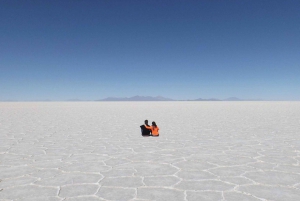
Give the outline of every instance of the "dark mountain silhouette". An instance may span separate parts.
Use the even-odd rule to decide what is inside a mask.
[[[225,101],[243,101],[243,100],[236,97],[229,97],[229,98],[222,100]]]
[[[126,98],[109,97],[108,98],[97,100],[100,101],[174,101],[173,99],[167,98],[160,96],[153,97],[149,96],[134,96],[132,97],[128,97],[130,98],[124,97]]]
[[[199,99],[195,99],[191,101],[222,101],[220,99],[210,98],[211,99],[207,99],[197,98]]]

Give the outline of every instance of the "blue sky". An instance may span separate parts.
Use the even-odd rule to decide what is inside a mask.
[[[259,98],[267,100],[300,100],[300,1],[296,0],[262,0],[210,1],[159,0],[81,1],[25,1],[4,0],[0,2],[0,100],[61,100],[74,99],[93,100],[109,97],[128,97],[136,95],[162,96],[177,99],[212,98],[225,98],[234,96],[241,98]]]

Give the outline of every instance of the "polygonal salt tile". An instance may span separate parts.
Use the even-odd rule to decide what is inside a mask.
[[[3,179],[7,178],[20,177],[24,175],[32,173],[36,171],[38,170],[28,166],[17,166],[13,167],[9,166],[0,166],[0,178]]]
[[[115,178],[107,177],[100,181],[100,185],[102,186],[117,187],[132,187],[137,188],[135,187],[143,186],[142,178],[140,177],[119,177]]]
[[[96,183],[101,179],[104,177],[98,174],[80,173],[64,173],[54,177],[40,180],[36,182],[37,185],[48,186],[60,186],[69,184],[88,183]]]
[[[172,164],[181,162],[185,161],[182,157],[174,156],[163,156],[155,160],[156,163],[165,163]]]
[[[146,185],[147,186],[170,186],[174,185],[180,181],[181,180],[177,177],[173,176],[159,176],[155,177],[146,177],[144,178],[144,182]]]
[[[265,162],[270,163],[281,164],[292,165],[297,163],[298,162],[294,159],[287,156],[262,156],[264,157],[260,157],[259,160]]]
[[[184,180],[198,180],[211,179],[215,179],[218,177],[208,172],[202,171],[188,171],[182,170],[177,173],[176,174],[176,175]]]
[[[15,160],[12,159],[12,160],[5,159],[1,161],[0,162],[2,164],[6,166],[26,166],[24,165],[28,166],[33,163],[33,160],[28,159],[24,158],[23,159]]]
[[[8,179],[0,180],[0,189],[3,188],[18,186],[28,184],[30,184],[37,180],[37,178],[32,177],[28,176],[25,176],[21,177]]]
[[[256,171],[256,169],[252,167],[244,166],[235,166],[231,167],[220,167],[212,169],[209,169],[208,171],[214,174],[223,177],[225,177],[232,176],[230,177],[239,176],[243,174],[248,171]]]
[[[300,174],[300,167],[299,165],[295,166],[297,165],[278,165],[280,166],[273,168],[276,170],[280,171],[293,173]]]
[[[56,155],[60,156],[62,152],[63,153],[66,154],[68,153],[66,149],[58,148],[50,148],[45,150],[47,156],[48,155]]]
[[[205,155],[201,154],[197,153],[199,154],[195,154],[191,156],[187,157],[187,160],[202,162],[204,161],[214,163],[214,164],[220,161],[221,160],[226,160],[230,157],[227,155],[222,154],[218,155]]]
[[[275,186],[252,185],[251,185],[247,186],[242,186],[238,187],[238,190],[241,191],[252,194],[253,195],[259,198],[262,198],[268,200],[289,201],[293,201],[300,200],[300,190],[290,188]]]
[[[184,162],[174,163],[173,165],[181,169],[191,171],[196,171],[203,170],[215,167],[217,166],[209,164],[205,161],[201,162],[197,161],[182,161]]]
[[[226,201],[260,201],[261,199],[256,198],[250,195],[242,194],[243,193],[231,192],[224,192],[223,194]]]
[[[180,157],[186,157],[190,155],[191,154],[187,154],[183,152],[181,151],[183,150],[168,149],[164,150],[155,150],[155,154],[160,155],[166,155]]]
[[[130,161],[135,162],[144,162],[155,161],[159,158],[163,156],[155,154],[136,154],[131,156],[130,155],[127,159]]]
[[[133,168],[137,171],[135,174],[135,176],[151,176],[168,175],[172,175],[178,171],[176,168],[168,164],[150,163],[145,162],[143,163],[136,163],[126,164],[118,166],[119,169],[127,168]]]
[[[18,154],[34,155],[40,155],[45,156],[45,152],[44,150],[46,149],[36,148],[30,148],[26,147],[28,148],[13,148],[9,149],[9,153]]]
[[[61,160],[65,160],[63,159],[68,157],[68,155],[60,153],[61,154],[49,155],[51,154],[41,155],[34,155],[33,157],[34,161],[50,161]]]
[[[96,195],[106,200],[121,201],[126,201],[134,198],[136,193],[136,191],[135,189],[125,188],[121,188],[105,187],[101,187],[97,193]]]
[[[216,201],[221,200],[223,199],[222,194],[221,192],[213,192],[209,191],[199,192],[188,191],[186,192],[187,196],[187,200],[190,201],[214,201],[212,200]]]
[[[105,177],[119,177],[123,176],[127,177],[130,176],[134,176],[134,172],[135,173],[137,172],[133,169],[112,169],[112,170],[105,172],[100,173]]]
[[[157,144],[158,148],[163,149],[179,149],[184,147],[184,145],[180,143],[173,142],[169,143],[171,142],[167,142],[165,143],[161,143]]]
[[[257,163],[253,163],[246,165],[249,166],[259,169],[264,170],[272,170],[275,166],[276,168],[276,164],[274,164],[263,162],[255,162]]]
[[[237,185],[253,184],[254,182],[246,178],[242,177],[221,177],[220,180],[226,182],[231,183]]]
[[[276,157],[279,156],[287,156],[285,155],[292,156],[296,156],[297,153],[290,149],[290,146],[289,148],[285,148],[281,149],[282,148],[275,150],[274,149],[262,151],[260,153],[266,156],[272,156],[270,157],[274,156]],[[276,145],[277,143],[277,147],[279,143],[277,141]]]
[[[62,171],[57,169],[38,169],[37,171],[30,174],[33,177],[37,177],[42,179],[54,177],[58,175],[62,174]]]
[[[96,162],[100,161],[104,161],[109,159],[110,158],[109,156],[105,156],[101,154],[76,154],[75,156],[75,154],[68,158],[65,158],[65,161],[85,162],[90,161],[96,161]]]
[[[266,171],[264,172],[251,172],[244,174],[244,176],[253,180],[257,182],[257,183],[273,185],[293,185],[300,182],[300,175],[298,174],[288,173],[273,171]]]
[[[37,168],[60,168],[66,165],[68,163],[63,162],[60,160],[49,160],[45,161],[38,161],[31,164],[29,165],[34,167]]]
[[[58,192],[58,188],[52,187],[41,187],[33,185],[28,185],[26,186],[19,186],[10,188],[6,188],[1,191],[0,194],[0,199],[7,199],[12,200],[24,198],[44,197],[51,196],[56,196],[57,192]]]
[[[68,172],[100,172],[104,171],[105,172],[110,170],[112,168],[108,166],[107,166],[102,162],[89,161],[87,162],[77,162],[69,164],[63,167],[61,167],[62,170]]]
[[[142,145],[137,145],[137,142],[130,141],[125,144],[125,143],[118,145],[123,149],[130,149],[139,147]]]
[[[73,197],[64,199],[64,201],[102,201],[104,200],[96,196],[92,195],[93,196],[87,196]]]
[[[257,160],[247,157],[237,156],[231,156],[226,159],[220,160],[216,162],[213,163],[221,166],[229,166],[240,165],[250,163],[256,162]]]
[[[55,197],[51,196],[53,197],[46,197],[40,196],[42,197],[30,197],[17,199],[14,201],[62,201],[63,199],[64,198]]]
[[[106,154],[110,156],[112,156],[118,154],[122,154],[126,151],[116,148],[110,148],[108,147],[104,150],[97,153],[102,154]],[[121,142],[124,143],[124,142],[125,141]]]
[[[218,191],[222,191],[231,190],[236,186],[234,185],[225,183],[225,182],[214,180],[193,181],[184,181],[186,180],[180,182],[180,183],[175,185],[175,189],[176,188],[184,190],[203,190]]]
[[[184,192],[182,191],[170,189],[162,188],[151,188],[143,187],[137,189],[137,199],[161,201],[165,201],[169,200],[176,201],[180,201],[184,200]]]
[[[91,144],[93,148],[93,150],[102,151],[106,149],[106,148],[103,144],[105,143],[101,142],[98,142],[92,141]]]
[[[92,154],[93,149],[88,147],[86,144],[86,146],[82,145],[81,146],[77,146],[66,148],[68,149],[68,153],[77,155],[78,154],[82,155],[87,154]]]
[[[251,157],[253,158],[259,156],[259,155],[256,150],[225,150],[227,151],[223,151],[228,155],[234,155],[247,157]]]
[[[141,154],[139,155],[143,155],[147,156],[145,155],[149,153],[154,153],[156,148],[152,147],[152,148],[142,146],[138,146],[136,147],[132,147],[133,151],[136,153]]]
[[[197,149],[195,150],[197,154],[198,153],[209,155],[218,155],[223,153],[223,150],[217,147],[219,146],[216,146],[216,148],[217,149],[213,149],[210,147],[204,148],[206,147],[201,147],[201,149]]]
[[[118,158],[114,158],[104,161],[106,165],[111,166],[117,166],[123,164],[129,163],[130,161],[126,159]]]
[[[0,160],[2,161],[11,160],[16,161],[20,160],[22,161],[24,159],[29,159],[30,157],[30,156],[22,154],[14,154],[7,153],[3,154],[0,154]]]
[[[92,195],[96,193],[99,187],[98,185],[94,184],[75,184],[77,185],[72,185],[62,186],[60,190],[59,196],[62,197],[73,197],[87,195]]]
[[[133,199],[131,200],[129,201],[150,201],[152,200],[140,199]]]

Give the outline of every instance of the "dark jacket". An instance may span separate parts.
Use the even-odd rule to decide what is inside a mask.
[[[142,135],[149,135],[147,136],[151,135],[151,130],[148,129],[144,126],[146,125],[142,125],[140,126]]]

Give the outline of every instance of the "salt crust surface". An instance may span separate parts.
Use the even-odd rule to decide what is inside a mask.
[[[300,102],[25,102],[9,103],[4,101],[0,105],[0,200],[11,201],[64,201],[102,200],[163,201],[169,200],[176,201],[216,200],[241,201],[300,201]],[[160,128],[160,137],[141,137],[139,127],[145,119],[156,122]]]

